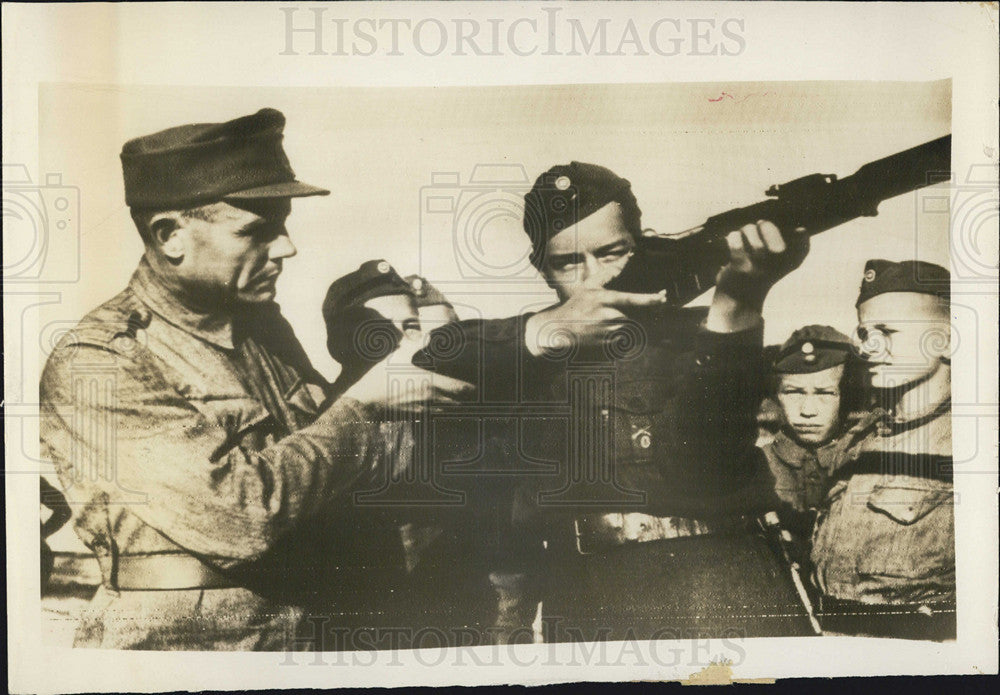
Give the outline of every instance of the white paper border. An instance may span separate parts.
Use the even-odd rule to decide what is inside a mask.
[[[740,18],[746,48],[737,56],[529,56],[490,62],[488,70],[476,56],[281,56],[283,21],[279,8],[296,4],[3,4],[3,161],[37,165],[37,88],[40,83],[287,86],[527,84],[693,81],[872,80],[953,80],[954,171],[997,162],[997,4],[709,3],[556,3],[567,16],[649,25],[658,18]],[[9,684],[13,692],[130,691],[604,680],[679,679],[696,671],[683,663],[664,666],[546,666],[546,660],[569,663],[574,644],[525,647],[513,656],[533,666],[474,666],[470,655],[463,665],[425,666],[414,653],[357,656],[358,666],[281,666],[281,655],[128,653],[41,649],[39,641],[34,481],[7,476]],[[744,659],[733,668],[735,678],[887,674],[996,673],[997,529],[995,478],[988,475],[971,484],[955,476],[963,503],[956,506],[960,638],[954,644],[923,644],[843,638],[747,640]],[[542,11],[537,3],[360,3],[330,6],[328,12],[344,18],[489,16],[510,21]],[[955,370],[953,391],[956,402],[974,391],[973,377],[992,398],[972,421],[989,425],[969,428],[956,418],[955,438],[978,437],[983,455],[996,456],[996,336],[986,329],[977,353],[985,358],[976,371]],[[996,317],[995,294],[963,296],[981,317]],[[6,352],[6,376],[23,372],[14,364],[33,357]],[[725,653],[724,645],[708,645],[709,651]],[[9,416],[26,406],[10,403]],[[982,464],[995,470],[995,459]]]

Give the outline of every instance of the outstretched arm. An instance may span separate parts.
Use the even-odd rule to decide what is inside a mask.
[[[721,333],[729,333],[748,329],[760,323],[763,304],[767,294],[778,281],[800,265],[808,253],[809,237],[803,228],[783,234],[773,223],[762,220],[729,233],[727,240],[730,251],[730,262],[721,269],[717,277],[717,285],[706,324],[708,330]]]

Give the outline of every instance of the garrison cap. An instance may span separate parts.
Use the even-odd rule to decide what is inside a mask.
[[[285,117],[280,111],[266,107],[256,113],[223,123],[193,124],[179,126],[127,141],[121,152],[127,206],[142,209],[180,209],[218,201],[327,195],[330,191],[297,181],[282,146]]]
[[[818,372],[845,363],[852,351],[850,338],[830,326],[820,325],[809,325],[795,331],[782,346],[775,359],[773,368],[776,373],[787,374],[798,374]]]
[[[366,301],[378,297],[399,294],[411,294],[411,284],[403,279],[387,261],[380,259],[366,261],[356,270],[335,280],[329,288],[322,306],[322,312],[325,320],[329,323],[331,319],[350,307],[363,305]]]
[[[532,188],[525,196],[523,226],[531,241],[533,249],[531,260],[537,266],[543,254],[548,239],[599,210],[609,203],[616,201],[638,213],[638,207],[629,182],[603,166],[573,161],[569,165],[555,165],[537,178]]]
[[[928,262],[914,260],[895,262],[883,259],[867,260],[856,306],[879,294],[894,292],[911,292],[927,294],[940,297],[946,301],[950,301],[950,273],[944,267]]]

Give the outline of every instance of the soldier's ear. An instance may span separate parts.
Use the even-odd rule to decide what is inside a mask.
[[[935,343],[934,347],[942,364],[951,365],[951,359],[955,345],[952,340],[951,329],[950,323],[946,322],[942,322],[938,328],[937,335],[932,337],[932,341]]]
[[[163,256],[172,263],[176,264],[182,261],[186,252],[186,229],[183,223],[184,219],[180,213],[172,211],[155,214],[149,221],[149,235],[152,242]]]

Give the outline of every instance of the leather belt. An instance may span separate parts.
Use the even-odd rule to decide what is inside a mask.
[[[199,589],[232,588],[238,586],[223,574],[189,554],[171,553],[151,555],[122,555],[117,557],[115,588],[121,591],[157,591]]]
[[[627,544],[713,534],[746,527],[746,519],[726,520],[709,522],[674,516],[659,517],[641,513],[609,513],[601,515],[588,515],[574,519],[574,528],[577,552],[586,555]]]

